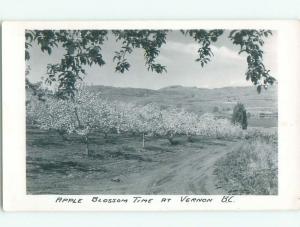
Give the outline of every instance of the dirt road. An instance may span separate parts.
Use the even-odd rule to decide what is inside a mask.
[[[217,188],[217,180],[214,174],[215,163],[229,152],[237,148],[240,142],[215,139],[196,140],[193,144],[185,141],[175,146],[170,146],[166,140],[162,138],[152,138],[148,141],[146,149],[141,149],[140,138],[126,137],[117,138],[115,143],[109,143],[98,139],[94,141],[95,156],[91,157],[84,156],[82,152],[84,148],[82,144],[73,142],[67,143],[59,140],[56,136],[45,133],[38,132],[29,134],[27,148],[27,189],[29,194],[200,194],[204,195],[211,194],[225,194],[227,193]]]
[[[208,195],[227,194],[221,189],[217,187],[217,180],[214,174],[215,163],[221,158],[237,146],[237,142],[224,142],[222,143],[212,143],[207,146],[197,150],[187,148],[175,153],[165,153],[163,157],[159,157],[160,162],[154,162],[150,165],[140,169],[140,171],[132,173],[128,172],[114,177],[115,181],[112,180],[104,182],[100,185],[95,187],[101,188],[101,192],[105,194],[109,192],[113,192],[116,194],[195,194]]]

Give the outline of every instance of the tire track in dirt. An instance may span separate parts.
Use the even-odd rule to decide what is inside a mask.
[[[137,191],[145,192],[141,194],[200,194],[204,195],[213,194],[225,194],[227,193],[216,187],[217,180],[215,175],[213,175],[215,164],[218,160],[237,147],[237,142],[226,142],[226,146],[214,145],[209,147],[209,149],[204,148],[197,151],[191,152],[186,149],[186,151],[179,153],[173,155],[171,159],[161,164],[152,167],[152,170],[148,171],[141,171],[138,182],[132,182],[137,179],[134,175],[133,177],[128,176],[128,183]]]

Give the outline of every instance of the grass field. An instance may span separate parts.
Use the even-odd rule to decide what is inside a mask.
[[[262,127],[264,128],[277,127],[277,125],[278,119],[276,118],[257,118],[253,117],[248,119],[248,125],[251,127]]]
[[[243,166],[248,166],[247,160],[246,149],[240,156],[241,147],[248,144],[247,139],[213,139],[196,137],[192,143],[187,141],[185,137],[176,137],[177,145],[170,145],[166,138],[147,137],[145,146],[143,149],[141,136],[111,134],[106,140],[101,133],[93,133],[91,137],[91,144],[92,156],[84,156],[84,144],[75,136],[66,141],[61,138],[58,133],[44,131],[32,128],[27,128],[27,194],[34,194],[227,194],[232,193],[249,194],[246,190],[233,191],[237,184],[242,182],[242,187],[248,184],[252,185],[251,181],[245,181],[249,175],[248,171],[243,171]],[[258,194],[276,193],[277,185],[268,184],[272,189],[260,190],[267,185],[257,182]],[[238,172],[242,177],[232,179],[237,181],[230,184],[222,179],[228,174],[234,175]],[[277,157],[277,148],[269,157],[265,157],[264,162]],[[227,162],[231,159],[235,159],[235,163]],[[276,182],[277,176],[271,176]],[[255,170],[260,171],[259,167]]]
[[[239,148],[228,154],[224,158],[219,160],[216,164],[215,173],[218,177],[218,187],[224,189],[229,194],[238,194],[261,195],[276,195],[278,192],[278,181],[277,177],[278,173],[277,146],[277,142],[271,141],[266,141],[266,139],[261,139],[255,140],[252,138],[245,143],[241,144]]]

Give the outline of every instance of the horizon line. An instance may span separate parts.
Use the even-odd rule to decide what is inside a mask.
[[[137,87],[119,86],[106,85],[100,84],[85,84],[90,87],[97,86],[107,87],[122,88],[126,89],[127,88],[139,89],[152,90],[159,90],[167,88],[171,88],[174,87],[174,88],[178,87],[189,88],[206,89],[212,90],[215,89],[232,88],[249,88],[254,87],[252,88],[256,89],[256,86],[254,85],[248,85],[242,86],[244,85],[233,86],[215,87],[205,87],[191,86],[177,85],[173,85],[162,87],[157,89],[142,87]],[[268,87],[270,88],[274,87],[278,84],[277,83],[275,84]]]

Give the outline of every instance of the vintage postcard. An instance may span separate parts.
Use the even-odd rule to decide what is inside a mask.
[[[300,175],[299,118],[300,114],[299,65],[300,24],[296,21],[100,21],[96,22],[5,22],[2,26],[3,106],[3,193],[4,209],[9,211],[24,210],[87,210],[111,211],[128,210],[246,210],[299,209]]]

